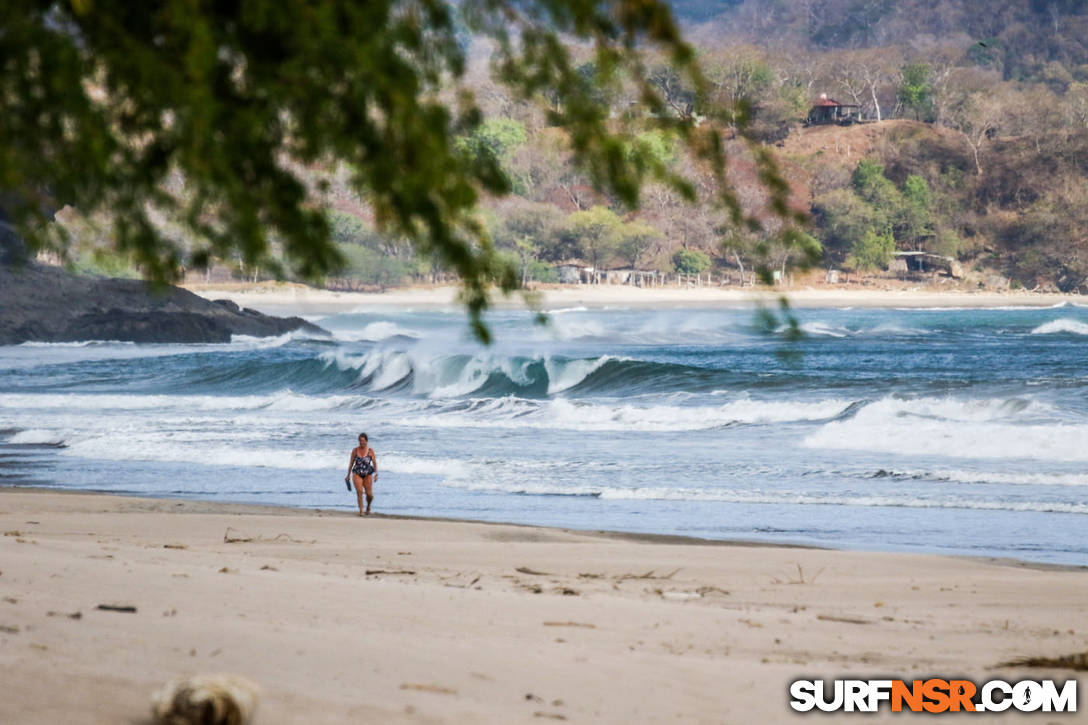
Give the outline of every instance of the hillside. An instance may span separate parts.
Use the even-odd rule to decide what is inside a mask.
[[[971,0],[909,0],[897,3],[848,0],[806,0],[802,2],[677,0],[673,5],[698,53],[708,86],[700,95],[662,57],[647,56],[649,75],[666,108],[650,111],[628,78],[599,72],[590,48],[573,44],[568,50],[613,124],[627,133],[625,154],[639,154],[686,178],[699,201],[689,205],[674,188],[650,182],[643,190],[636,210],[596,190],[589,174],[573,162],[568,135],[555,126],[547,95],[527,98],[512,94],[492,76],[492,45],[467,38],[468,64],[464,81],[487,118],[477,129],[452,141],[464,154],[480,162],[498,161],[511,187],[508,195],[480,195],[476,214],[490,241],[516,267],[523,281],[555,282],[562,264],[690,273],[714,272],[747,283],[756,264],[782,268],[801,260],[796,248],[780,244],[781,221],[770,212],[756,154],[737,138],[747,134],[772,152],[790,189],[789,205],[812,218],[806,231],[824,249],[823,265],[882,275],[895,251],[922,250],[960,262],[970,270],[1028,288],[1088,290],[1086,142],[1088,131],[1088,0],[1018,0],[997,4]],[[315,202],[323,205],[346,266],[327,282],[342,289],[441,280],[447,273],[434,255],[420,252],[407,240],[380,233],[371,203],[352,189],[351,169],[315,164],[306,170]],[[667,129],[671,122],[692,123],[733,110],[742,118],[723,140],[730,153],[730,176],[742,213],[763,223],[757,230],[731,222],[726,210],[713,203],[715,179]],[[75,266],[99,272],[136,274],[128,259],[105,253],[112,239],[68,209],[58,217],[77,241],[73,249]],[[803,128],[801,122],[822,94],[857,110],[865,124]],[[216,259],[220,273],[259,280],[284,267],[274,254],[265,265],[245,266],[231,258]],[[201,248],[200,239],[184,240],[190,250]]]
[[[920,249],[957,258],[982,275],[1002,274],[1015,286],[1052,291],[1088,291],[1088,235],[1084,232],[1088,214],[1088,131],[1057,130],[1032,137],[993,136],[979,150],[977,161],[973,145],[958,131],[902,119],[847,128],[831,127],[804,129],[789,137],[779,150],[785,160],[806,170],[814,227],[824,244],[828,263],[847,263],[867,231],[885,229],[899,249]],[[866,169],[879,175],[869,179],[863,178]]]

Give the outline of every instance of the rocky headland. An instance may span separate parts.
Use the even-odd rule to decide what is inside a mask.
[[[233,335],[274,336],[297,330],[320,334],[326,331],[298,317],[280,318],[243,308],[228,300],[211,301],[177,287],[153,288],[139,280],[78,276],[61,268],[39,264],[18,256],[11,245],[0,244],[0,346],[28,342],[68,342],[98,340],[113,340],[143,343],[228,343]]]

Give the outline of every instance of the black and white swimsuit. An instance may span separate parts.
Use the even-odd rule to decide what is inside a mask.
[[[360,477],[365,478],[373,474],[375,469],[372,457],[369,454],[364,456],[357,456],[354,461],[352,468],[352,472]]]

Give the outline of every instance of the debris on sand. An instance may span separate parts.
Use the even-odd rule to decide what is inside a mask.
[[[122,604],[99,604],[97,607],[98,610],[107,611],[127,613],[136,613],[137,609],[135,606]]]
[[[401,690],[409,690],[434,693],[439,694],[457,694],[457,690],[439,685],[422,683],[403,683],[399,686]]]
[[[47,617],[63,617],[75,620],[78,620],[82,618],[82,612],[78,611],[68,613],[51,610],[47,612]]]
[[[256,708],[259,690],[256,684],[241,676],[225,674],[199,674],[170,680],[152,696],[152,714],[157,725],[248,725]]]
[[[1057,668],[1079,671],[1088,671],[1088,651],[1079,653],[1055,657],[1024,657],[1001,663],[998,667]]]

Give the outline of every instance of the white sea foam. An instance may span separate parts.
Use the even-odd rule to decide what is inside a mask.
[[[403,474],[431,475],[442,476],[448,480],[461,479],[467,478],[470,474],[470,468],[465,462],[453,459],[427,459],[395,454],[389,454],[383,455],[379,453],[379,465],[381,470]]]
[[[232,335],[230,344],[235,347],[240,347],[244,349],[264,349],[280,347],[295,341],[317,340],[326,341],[331,339],[330,335],[312,331],[300,330],[294,330],[277,336],[265,337],[258,337],[238,334]]]
[[[862,335],[921,335],[932,334],[932,331],[919,328],[906,327],[893,323],[882,323],[870,328],[859,330],[857,334]]]
[[[346,395],[326,396],[312,396],[295,393],[286,389],[271,394],[242,396],[160,395],[114,394],[0,394],[0,409],[58,410],[67,412],[168,410],[183,411],[241,411],[266,409],[290,412],[300,412],[352,407],[359,401],[359,397]]]
[[[811,321],[800,324],[800,328],[803,333],[813,337],[824,337],[841,338],[857,336],[920,335],[933,334],[930,330],[908,327],[893,323],[882,323],[869,328],[853,329],[838,325],[834,325],[819,321]],[[777,328],[776,332],[782,333],[789,329],[784,325]]]
[[[65,434],[60,431],[45,429],[29,429],[16,432],[6,441],[11,444],[34,445],[60,445],[64,443]]]
[[[146,436],[132,435],[121,440],[119,436],[96,437],[73,441],[59,454],[68,457],[113,461],[145,461],[183,463],[223,466],[301,470],[339,469],[344,463],[343,450],[296,449],[275,449],[242,445],[230,446],[197,444],[190,440],[173,440],[166,436]]]
[[[32,348],[74,348],[95,347],[118,346],[134,346],[137,344],[131,341],[109,340],[90,340],[86,341],[66,342],[47,342],[29,341],[21,343],[15,347]]]
[[[570,341],[602,338],[610,334],[599,321],[578,316],[560,316],[551,318],[549,325],[543,331],[552,338],[562,341]]]
[[[805,438],[802,445],[809,448],[868,451],[917,456],[988,459],[1032,459],[1052,461],[1088,461],[1088,425],[1054,422],[1053,410],[1041,403],[1020,399],[961,400],[956,398],[906,400],[895,398],[886,398],[865,406],[849,419],[829,422]]]
[[[842,338],[851,334],[848,329],[838,326],[829,325],[823,322],[815,321],[800,324],[801,331],[808,335],[816,337],[825,337]],[[782,326],[776,331],[783,332],[786,330],[786,326]]]
[[[640,501],[649,500],[781,505],[823,505],[869,507],[928,508],[1008,511],[1030,511],[1081,514],[1088,514],[1088,504],[1064,502],[1032,501],[1004,501],[958,497],[921,498],[917,497],[884,495],[880,496],[816,495],[794,492],[772,493],[755,491],[751,492],[690,488],[602,486],[585,484],[514,483],[448,479],[442,485],[473,491],[546,496],[593,496],[605,500],[621,500]]]
[[[696,407],[588,404],[580,404],[560,399],[551,402],[547,405],[543,422],[553,427],[579,430],[652,431],[706,430],[736,424],[763,424],[820,420],[839,415],[853,402],[839,399],[810,402],[781,402],[742,400],[733,401],[720,406],[700,406]]]
[[[1088,335],[1088,324],[1074,319],[1062,318],[1057,320],[1051,321],[1040,325],[1032,330],[1031,334],[1058,334],[1063,333],[1067,334]]]
[[[230,399],[217,396],[176,396],[154,395],[114,394],[10,394],[0,394],[0,409],[10,408],[17,410],[57,410],[76,413],[87,411],[140,410],[159,409],[184,405],[189,408],[196,409],[214,406],[223,408]],[[234,407],[246,407],[236,403]]]
[[[417,339],[424,337],[423,333],[417,330],[402,327],[393,321],[376,321],[367,324],[362,330],[334,330],[335,338],[346,341],[365,341],[378,342],[396,337],[403,337]]]
[[[561,399],[546,401],[527,401],[514,398],[505,398],[484,402],[469,408],[434,414],[403,418],[404,424],[425,427],[528,428],[592,431],[684,431],[707,430],[737,424],[759,424],[816,421],[838,416],[854,402],[846,399],[834,399],[806,402],[785,402],[737,400],[718,406],[687,406],[586,403]]]
[[[1035,486],[1088,486],[1088,474],[1065,474],[976,471],[953,469],[943,469],[929,472],[923,471],[904,471],[903,475],[914,477],[934,479],[941,481],[970,484],[987,484]],[[895,476],[899,472],[892,472]]]
[[[330,410],[354,406],[361,401],[358,396],[346,395],[337,395],[315,396],[299,394],[288,390],[282,390],[266,396],[247,396],[244,400],[249,401],[262,398],[266,401],[265,405],[258,407],[270,410],[288,412],[300,412]]]
[[[710,320],[696,317],[691,319],[678,319],[658,318],[636,330],[612,336],[628,344],[643,345],[697,345],[725,344],[743,339],[746,335],[734,327],[722,324],[720,320]]]
[[[281,470],[339,470],[346,465],[346,451],[339,449],[270,447],[253,444],[266,440],[267,434],[251,430],[249,435],[230,433],[231,445],[223,445],[224,433],[204,430],[164,430],[152,432],[131,432],[125,435],[89,436],[84,432],[82,439],[69,441],[69,446],[58,455],[83,459],[111,461],[148,461]],[[452,480],[469,476],[470,469],[465,462],[452,459],[430,459],[394,454],[382,455],[379,450],[379,467],[381,471],[401,474],[434,475]],[[63,438],[57,431],[21,431],[11,442],[33,443],[61,443]]]

